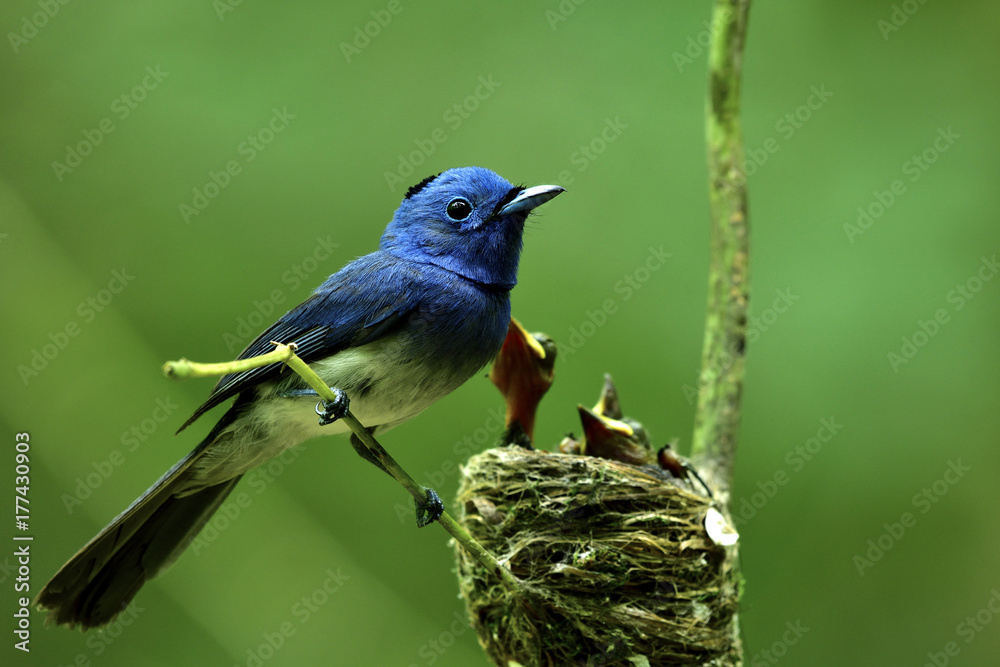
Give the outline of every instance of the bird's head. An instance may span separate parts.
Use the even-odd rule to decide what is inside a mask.
[[[564,191],[563,187],[548,185],[526,188],[513,185],[492,171],[478,166],[452,169],[427,178],[409,189],[381,239],[380,249],[411,261],[433,264],[482,284],[509,289],[515,285],[525,219],[533,209]]]

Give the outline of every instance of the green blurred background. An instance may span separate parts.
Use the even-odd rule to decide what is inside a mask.
[[[627,413],[643,421],[659,443],[676,436],[689,446],[703,330],[708,238],[703,124],[709,3],[356,3],[175,2],[164,5],[7,0],[0,10],[5,43],[0,49],[0,233],[3,505],[11,517],[13,433],[31,433],[32,594],[71,554],[197,442],[218,412],[175,439],[171,434],[207,395],[212,381],[168,382],[158,370],[166,359],[223,360],[342,264],[373,249],[407,185],[451,166],[483,165],[523,184],[562,183],[569,191],[542,209],[529,225],[513,309],[530,330],[544,330],[564,344],[556,383],[540,409],[539,439],[550,444],[577,426],[574,405],[595,401],[604,371],[614,373]],[[744,112],[751,202],[753,311],[760,323],[751,335],[735,494],[747,586],[741,616],[749,665],[923,665],[931,654],[953,665],[993,664],[1000,652],[997,506],[1000,285],[993,262],[999,249],[997,5],[905,2],[760,3],[752,10],[746,58]],[[240,487],[245,503],[135,601],[130,625],[84,635],[34,621],[30,656],[11,649],[12,546],[0,553],[5,653],[21,665],[485,665],[473,632],[464,629],[448,540],[440,528],[416,529],[405,493],[352,452],[344,439],[317,440]],[[453,497],[466,437],[482,449],[498,435],[499,394],[479,376],[383,441],[415,476]],[[642,270],[653,249],[671,255],[655,272]],[[787,624],[809,629],[791,645]],[[608,299],[616,311],[605,319],[595,314]]]

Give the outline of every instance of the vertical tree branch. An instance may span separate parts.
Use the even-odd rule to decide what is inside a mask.
[[[726,492],[731,487],[740,422],[740,411],[745,361],[747,311],[749,295],[747,198],[740,113],[740,100],[743,53],[750,0],[716,0],[713,14],[712,39],[709,55],[709,94],[706,112],[706,132],[708,155],[711,223],[711,248],[706,329],[692,449],[703,465],[713,470],[716,481]]]

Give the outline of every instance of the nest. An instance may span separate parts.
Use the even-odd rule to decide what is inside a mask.
[[[456,549],[461,593],[483,648],[497,666],[625,665],[632,667],[664,665],[741,665],[741,651],[736,614],[739,595],[736,546],[720,546],[728,540],[710,537],[705,518],[722,521],[711,499],[654,466],[629,464],[598,458],[499,446],[473,457],[462,471],[459,493],[461,523],[525,585],[520,593],[508,590],[460,547]]]

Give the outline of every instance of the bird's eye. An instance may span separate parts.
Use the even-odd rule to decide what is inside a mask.
[[[463,221],[471,215],[472,211],[472,206],[465,198],[455,198],[447,206],[446,211],[448,215],[452,220],[459,221]]]

